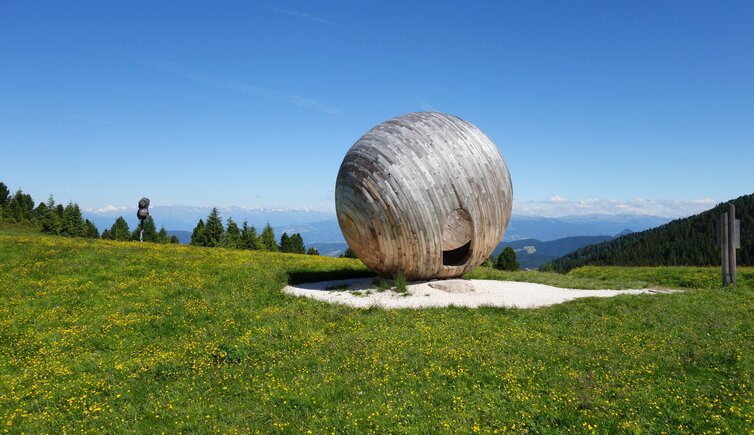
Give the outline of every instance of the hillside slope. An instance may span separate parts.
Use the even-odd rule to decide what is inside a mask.
[[[536,310],[451,308],[419,310],[352,309],[282,294],[285,284],[370,274],[358,260],[190,246],[52,237],[0,225],[0,419],[4,429],[10,433],[85,432],[124,433],[344,432],[355,433],[491,433],[513,427],[520,433],[581,433],[590,425],[606,432],[698,432],[745,433],[754,418],[754,359],[752,351],[754,269],[741,269],[739,289],[720,292],[716,268],[611,269],[583,268],[566,275],[535,272],[506,272],[480,267],[470,276],[542,282],[572,288],[637,288],[658,285],[699,289],[668,295],[585,299]]]
[[[720,264],[720,256],[716,241],[717,221],[722,213],[728,209],[727,204],[720,204],[714,208],[694,216],[676,220],[656,228],[623,236],[613,240],[582,248],[553,261],[545,266],[545,269],[560,272],[566,272],[574,268],[586,265],[649,266],[668,266],[685,265],[708,266]],[[741,248],[738,252],[738,265],[754,265],[754,193],[729,201],[735,205],[737,218],[741,220]]]

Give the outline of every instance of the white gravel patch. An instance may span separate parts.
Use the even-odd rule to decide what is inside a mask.
[[[397,293],[394,289],[381,291],[373,283],[374,278],[361,278],[301,284],[285,287],[283,291],[288,294],[307,297],[327,302],[359,308],[379,307],[388,309],[401,308],[421,308],[454,306],[475,308],[484,306],[499,307],[534,308],[547,306],[585,297],[609,297],[625,294],[635,295],[640,294],[672,293],[674,290],[646,289],[618,290],[584,290],[559,288],[541,284],[521,282],[486,280],[450,280],[410,283],[405,293]],[[429,285],[433,282],[443,282],[453,286],[453,281],[466,283],[458,287],[460,291],[434,289]],[[468,291],[469,282],[473,288]]]

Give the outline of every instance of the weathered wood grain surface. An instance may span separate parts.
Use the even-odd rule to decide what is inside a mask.
[[[368,267],[383,276],[395,276],[401,272],[409,279],[422,279],[456,277],[482,263],[502,239],[511,214],[512,200],[512,186],[506,163],[494,143],[476,126],[455,116],[433,112],[419,112],[396,117],[376,126],[359,139],[348,151],[338,173],[335,192],[336,210],[340,226],[346,240],[353,251]]]

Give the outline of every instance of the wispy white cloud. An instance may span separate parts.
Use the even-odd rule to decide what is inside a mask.
[[[437,109],[432,105],[424,100],[419,98],[414,98],[418,101],[417,102],[422,109],[423,110],[433,112],[438,112],[439,110]]]
[[[123,211],[128,209],[128,207],[121,207],[110,205],[109,204],[102,207],[96,208],[87,208],[83,211],[90,212],[103,213],[107,213],[119,211]]]
[[[514,214],[550,217],[555,217],[577,215],[607,214],[612,215],[620,214],[645,215],[673,218],[685,217],[702,212],[715,206],[718,202],[709,198],[686,200],[661,200],[641,198],[626,200],[587,198],[576,201],[571,201],[557,195],[545,200],[538,201],[534,200],[520,201],[514,199],[513,210]]]
[[[439,110],[431,104],[422,98],[397,85],[393,84],[391,85],[399,91],[412,99],[421,109],[425,111],[437,112],[441,110]]]
[[[331,26],[337,26],[337,24],[329,20],[319,17],[311,15],[305,12],[293,10],[281,9],[276,8],[272,7],[268,7],[267,9],[274,12],[285,15],[292,16],[304,19],[321,24]]]
[[[247,94],[274,99],[280,101],[300,107],[330,114],[334,114],[341,113],[339,109],[319,102],[319,101],[301,96],[237,81],[227,79],[181,65],[162,59],[146,58],[149,65],[155,68],[170,72],[207,85],[224,89],[239,93]]]

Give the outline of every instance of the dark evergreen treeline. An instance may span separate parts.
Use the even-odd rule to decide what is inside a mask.
[[[4,183],[0,182],[0,220],[8,222],[14,222],[36,227],[46,233],[72,237],[78,237],[99,238],[99,232],[95,225],[87,219],[83,219],[81,211],[77,203],[69,202],[66,206],[56,204],[51,194],[46,202],[41,202],[35,208],[35,203],[31,195],[26,194],[19,190],[11,196],[9,189]]]
[[[240,228],[234,220],[229,217],[224,225],[217,209],[213,208],[205,220],[200,219],[193,230],[191,240],[191,245],[210,247],[220,247],[240,249],[258,250],[315,255],[320,255],[315,248],[310,248],[307,252],[302,238],[298,232],[290,236],[286,233],[281,236],[279,245],[276,241],[274,231],[268,223],[259,235],[254,226],[245,221]]]
[[[582,248],[551,262],[543,267],[544,269],[564,273],[574,268],[587,265],[648,266],[711,266],[720,264],[720,252],[716,242],[718,218],[729,208],[727,202],[705,212],[683,219],[678,219],[656,228],[620,237],[612,240]],[[735,205],[737,218],[741,220],[741,247],[738,251],[738,265],[754,265],[754,194],[743,196],[729,202]]]
[[[121,216],[116,219],[110,229],[106,229],[100,234],[97,228],[91,221],[83,218],[79,205],[70,201],[66,206],[56,204],[51,194],[48,200],[35,206],[33,198],[19,190],[13,196],[4,182],[0,182],[0,221],[19,223],[40,229],[43,233],[72,237],[98,238],[122,241],[138,241],[140,237],[141,225],[131,229],[125,219]],[[213,208],[205,222],[200,219],[192,234],[191,244],[201,246],[258,250],[315,255],[319,255],[318,251],[313,247],[306,250],[302,236],[298,232],[290,236],[286,233],[282,234],[279,245],[271,226],[267,224],[259,235],[245,220],[240,228],[230,217],[224,226],[217,209]],[[158,231],[151,215],[144,221],[143,232],[143,241],[155,243],[180,243],[175,235],[169,237],[164,227]]]
[[[11,196],[9,189],[4,183],[0,181],[0,221],[15,222],[38,228],[44,233],[69,237],[101,238],[97,228],[91,221],[83,218],[81,210],[77,203],[69,202],[66,206],[56,204],[51,194],[46,202],[39,203],[36,207],[33,198],[19,190]],[[123,240],[139,240],[139,227],[131,231],[123,218],[119,217],[112,226],[110,230],[105,229],[101,235],[102,239]],[[173,236],[169,238],[164,227],[157,231],[151,215],[145,222],[144,231],[144,241],[158,243],[178,243],[177,237]]]

